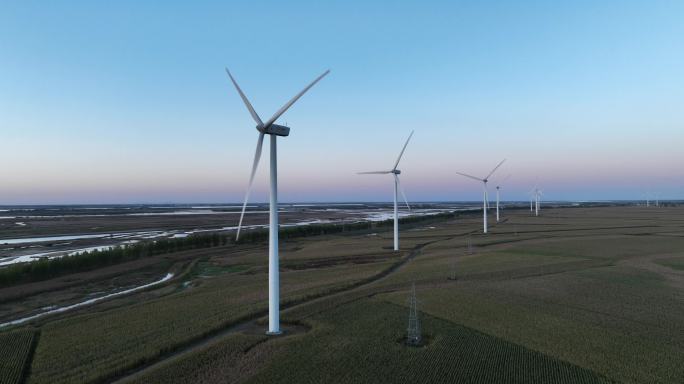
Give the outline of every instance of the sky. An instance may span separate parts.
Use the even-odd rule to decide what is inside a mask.
[[[410,132],[416,131],[400,164],[402,184],[410,201],[480,200],[483,187],[455,172],[485,176],[501,159],[507,159],[491,183],[511,175],[502,185],[502,200],[527,200],[529,191],[537,184],[549,200],[643,199],[647,193],[664,199],[684,198],[684,1],[620,1],[298,1],[78,1],[59,2],[3,0],[0,4],[0,204],[189,203],[239,202],[243,199],[258,135],[254,123],[223,70],[228,67],[264,120],[326,68],[332,71],[277,121],[291,127],[290,137],[278,139],[279,200],[284,202],[391,201],[393,185],[390,175],[356,175],[360,172],[390,169]],[[268,200],[268,153],[264,152],[255,183],[253,201]]]

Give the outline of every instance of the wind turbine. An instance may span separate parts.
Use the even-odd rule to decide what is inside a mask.
[[[396,161],[394,166],[391,170],[387,171],[360,172],[357,174],[393,174],[394,180],[394,251],[399,251],[399,237],[398,206],[398,191],[400,191],[408,209],[411,209],[406,198],[404,191],[400,183],[398,175],[402,173],[397,168],[405,150],[414,132],[412,131],[405,143]]]
[[[485,234],[488,232],[487,217],[488,197],[487,184],[488,180],[494,173],[507,159],[503,159],[485,178],[480,178],[459,172],[455,172],[459,175],[483,182],[483,189],[484,193],[483,198],[483,230]]]
[[[535,187],[534,191],[535,205],[535,216],[539,216],[540,204],[540,198],[543,194],[542,191]]]
[[[530,212],[533,212],[533,203],[534,195],[533,191],[528,192],[530,193]]]
[[[254,178],[261,155],[264,138],[266,134],[270,135],[270,193],[269,234],[269,326],[267,334],[274,335],[280,334],[279,319],[279,266],[278,243],[278,225],[277,178],[277,151],[276,140],[277,136],[289,136],[290,127],[275,124],[276,120],[283,114],[305,93],[331,71],[327,70],[313,81],[278,110],[271,118],[264,122],[260,118],[228,69],[226,68],[227,73],[252,117],[257,124],[256,128],[259,133],[252,168],[236,234],[236,242],[239,238],[242,223]]]
[[[501,184],[507,180],[511,175],[509,174],[497,184],[496,189],[496,218],[497,224],[500,220],[500,213],[499,215],[500,207],[500,184]]]
[[[646,202],[646,207],[650,207],[653,206],[658,207],[659,205],[659,194],[655,192],[649,191],[644,193],[644,195]]]

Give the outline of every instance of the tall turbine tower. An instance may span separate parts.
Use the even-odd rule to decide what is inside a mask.
[[[270,135],[270,186],[269,237],[269,323],[268,334],[275,335],[280,334],[279,319],[279,266],[278,243],[278,213],[277,190],[277,153],[276,140],[277,136],[289,136],[290,127],[274,124],[276,120],[290,108],[300,97],[325,76],[329,73],[329,69],[318,77],[290,100],[282,107],[268,120],[264,124],[228,69],[226,68],[227,73],[249,112],[256,123],[256,128],[259,133],[253,164],[236,235],[236,242],[239,238],[241,227],[254,178],[261,155],[264,137],[266,134]]]
[[[455,172],[459,175],[483,182],[483,231],[485,234],[488,233],[487,216],[488,201],[488,197],[487,184],[488,180],[494,173],[507,159],[503,159],[485,178],[480,178],[459,172]]]
[[[535,216],[539,216],[540,204],[540,198],[543,193],[542,192],[542,191],[535,187],[534,191],[535,203]]]
[[[393,174],[394,178],[394,251],[399,251],[399,230],[398,207],[398,191],[400,191],[408,209],[411,209],[407,201],[406,196],[402,187],[398,175],[402,173],[397,168],[405,150],[414,132],[412,131],[404,145],[392,169],[388,171],[383,171],[361,172],[357,174]]]
[[[533,192],[530,192],[530,212],[533,212]]]
[[[500,220],[500,190],[501,184],[507,180],[510,176],[510,174],[509,174],[497,184],[496,189],[496,222],[498,223]]]

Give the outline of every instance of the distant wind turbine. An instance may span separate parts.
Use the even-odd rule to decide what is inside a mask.
[[[540,199],[543,194],[541,190],[536,187],[535,187],[534,191],[535,205],[535,216],[539,216],[540,206]]]
[[[650,191],[643,194],[645,195],[646,203],[646,207],[654,206],[657,207],[659,206],[659,200],[658,193]]]
[[[530,212],[533,212],[534,211],[533,206],[534,195],[533,191],[530,191]]]
[[[273,124],[283,114],[305,93],[331,71],[326,71],[307,86],[284,105],[266,122],[262,121],[228,69],[226,68],[227,73],[252,117],[257,124],[256,128],[259,133],[253,164],[236,234],[236,242],[239,238],[241,227],[253,182],[261,155],[264,138],[266,134],[270,135],[270,188],[269,241],[269,327],[267,333],[273,335],[280,334],[279,319],[279,266],[278,243],[278,213],[277,190],[277,156],[276,137],[281,136],[285,137],[289,135],[290,127]]]
[[[508,180],[508,179],[511,175],[509,174],[503,179],[497,183],[496,190],[496,218],[497,224],[500,220],[500,188],[503,183]]]
[[[488,233],[487,216],[488,201],[488,197],[487,184],[488,180],[494,173],[507,159],[503,159],[485,178],[480,178],[470,175],[458,172],[455,172],[462,176],[483,182],[483,231],[485,234]]]
[[[402,173],[397,168],[405,150],[414,132],[412,131],[405,143],[397,159],[394,166],[391,170],[385,171],[359,172],[358,174],[393,174],[394,180],[394,251],[399,251],[399,234],[398,211],[398,191],[400,191],[408,209],[411,209],[408,203],[406,196],[402,187],[398,175]]]

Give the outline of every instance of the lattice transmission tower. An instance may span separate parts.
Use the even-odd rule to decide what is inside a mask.
[[[407,332],[407,345],[417,346],[421,344],[422,338],[419,319],[418,314],[417,304],[418,304],[416,296],[415,283],[413,283],[410,297],[409,298],[410,309],[409,316],[409,320]]]

